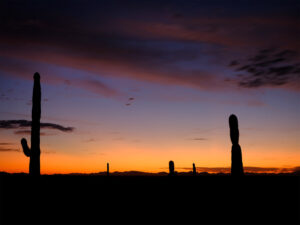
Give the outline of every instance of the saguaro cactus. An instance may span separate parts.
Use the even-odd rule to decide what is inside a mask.
[[[242,155],[241,148],[239,144],[239,135],[238,124],[238,120],[236,116],[232,114],[229,118],[230,136],[232,144],[231,159],[231,174],[235,176],[239,176],[244,174],[243,167],[242,159]]]
[[[22,138],[21,143],[23,150],[24,154],[28,157],[30,157],[29,169],[29,173],[30,175],[39,176],[40,174],[40,129],[41,107],[41,94],[40,77],[39,73],[35,73],[34,76],[33,96],[32,97],[32,112],[31,133],[31,148],[29,148],[27,142],[25,138]]]
[[[109,163],[107,163],[107,176],[109,176]]]
[[[175,162],[171,161],[169,163],[169,175],[174,175],[175,174],[174,163]]]
[[[196,171],[195,163],[193,163],[193,175],[196,175],[197,172]]]

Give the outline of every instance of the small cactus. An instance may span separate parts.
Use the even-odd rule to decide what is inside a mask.
[[[175,176],[175,168],[174,163],[175,162],[171,161],[169,163],[169,175],[173,176],[174,174]]]
[[[231,174],[234,176],[239,176],[244,174],[243,168],[242,155],[241,148],[239,144],[239,135],[238,124],[238,120],[236,116],[232,114],[229,118],[230,136],[232,144],[231,159]]]
[[[109,176],[109,163],[107,163],[107,176]]]
[[[195,163],[193,163],[193,175],[196,175],[197,174],[196,170]]]
[[[24,154],[28,157],[30,157],[29,172],[29,174],[35,176],[39,176],[40,174],[40,129],[41,107],[41,94],[40,77],[39,73],[35,73],[34,76],[33,96],[32,97],[32,112],[31,133],[31,148],[28,147],[27,140],[24,138],[21,139],[21,146],[22,144]]]

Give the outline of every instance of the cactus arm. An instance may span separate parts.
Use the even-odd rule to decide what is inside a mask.
[[[30,155],[30,150],[28,146],[27,142],[25,138],[23,138],[21,139],[21,143],[23,150],[24,154],[28,157],[30,157],[31,153]]]

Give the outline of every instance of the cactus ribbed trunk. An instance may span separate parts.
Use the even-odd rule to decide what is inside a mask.
[[[29,174],[35,176],[39,176],[40,174],[40,129],[41,107],[41,96],[40,75],[37,73],[35,73],[34,76],[33,96],[32,97],[32,112],[31,133],[31,148],[28,147],[26,139],[24,137],[21,141],[24,153],[27,157],[30,157],[29,170]]]
[[[237,117],[234,115],[230,115],[229,120],[230,132],[230,136],[232,144],[231,159],[231,174],[234,176],[239,176],[244,175],[242,157],[242,153],[241,148],[239,144],[239,138],[238,121]]]
[[[196,171],[195,163],[193,163],[193,175],[196,175],[197,172]]]
[[[244,174],[243,167],[242,158],[242,154],[241,150],[240,145],[237,144],[232,146],[232,154],[231,161],[232,159],[231,170],[231,174],[234,175],[238,175],[236,176],[242,175]]]
[[[109,163],[107,163],[107,176],[109,176]]]
[[[169,163],[169,175],[171,175],[171,176],[175,174],[175,168],[174,163],[175,162],[171,161]]]

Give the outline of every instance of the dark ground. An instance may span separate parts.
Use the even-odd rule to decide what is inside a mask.
[[[178,176],[174,177],[162,176],[80,176],[63,175],[59,176],[43,176],[37,181],[26,175],[5,175],[0,175],[0,224],[110,224],[114,223],[121,224],[146,224],[270,224],[300,224],[300,176],[246,176],[239,179],[234,179],[230,176]]]

